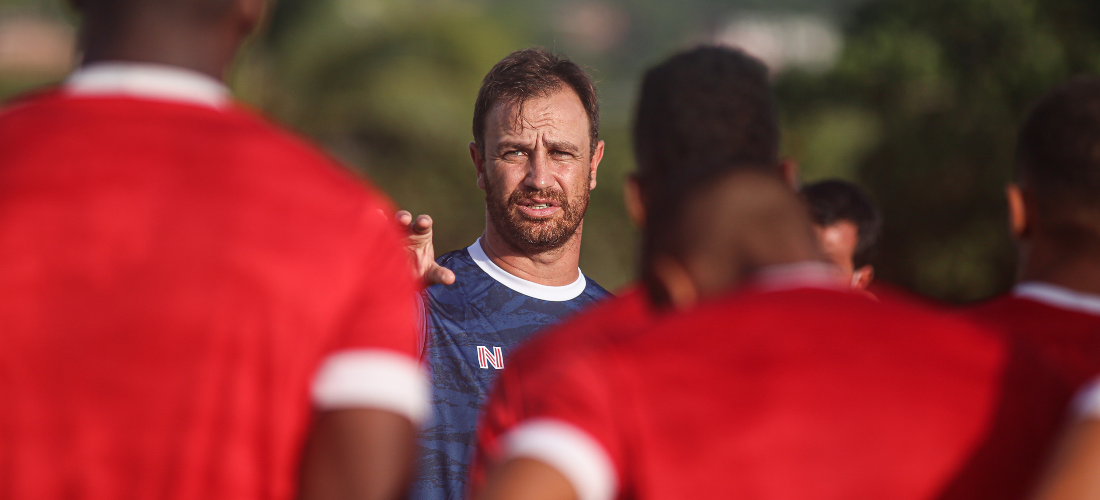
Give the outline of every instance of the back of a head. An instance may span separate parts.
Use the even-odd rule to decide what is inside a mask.
[[[178,23],[187,22],[215,22],[229,14],[238,0],[80,0],[79,7],[84,14],[87,22],[89,13],[97,21],[106,21],[124,24],[130,21],[135,21],[147,14],[172,14],[170,21]]]
[[[874,256],[876,244],[881,232],[882,222],[881,215],[865,192],[853,183],[836,179],[820,181],[806,186],[800,191],[809,206],[813,222],[820,226],[829,226],[842,221],[848,221],[855,225],[858,231],[858,241],[852,257],[854,267],[858,268],[870,264]]]
[[[1017,144],[1017,177],[1022,186],[1034,195],[1040,225],[1044,226],[1048,234],[1057,234],[1076,239],[1100,240],[1100,78],[1081,78],[1058,87],[1043,97],[1030,112],[1019,134]]]
[[[738,50],[717,46],[703,46],[676,55],[648,71],[644,76],[637,108],[634,130],[634,147],[640,184],[645,194],[672,177],[687,174],[686,170],[711,169],[723,170],[752,168],[779,173],[779,134],[777,117],[766,66],[758,60]]]
[[[746,277],[765,267],[799,262],[817,257],[816,243],[805,204],[777,175],[750,169],[736,169],[716,174],[681,177],[674,184],[688,184],[674,189],[662,189],[647,216],[646,229],[643,239],[643,277],[655,302],[659,304],[667,303],[656,274],[662,260],[673,259],[692,277],[702,295],[711,295],[733,287]]]

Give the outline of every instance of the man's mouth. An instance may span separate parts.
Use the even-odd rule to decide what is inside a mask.
[[[520,211],[530,216],[537,217],[545,217],[553,215],[560,210],[560,203],[553,200],[538,200],[526,199],[520,201],[518,204]]]

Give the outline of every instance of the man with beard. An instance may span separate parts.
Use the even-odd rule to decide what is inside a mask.
[[[437,284],[426,289],[427,331],[423,356],[432,372],[433,412],[421,438],[421,464],[412,492],[413,499],[462,499],[466,490],[467,464],[471,455],[479,408],[499,371],[505,369],[508,354],[534,332],[591,303],[610,294],[582,274],[578,266],[583,220],[605,144],[598,140],[599,109],[594,85],[588,75],[575,63],[537,48],[516,51],[495,65],[485,78],[475,104],[471,152],[479,187],[486,192],[486,230],[470,247],[443,255],[433,265],[429,254],[418,254],[422,266],[452,271],[444,280],[454,285]]]

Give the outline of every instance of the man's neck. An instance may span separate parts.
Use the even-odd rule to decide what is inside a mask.
[[[202,29],[168,23],[152,23],[148,25],[136,24],[114,31],[100,27],[92,27],[85,35],[83,64],[108,61],[148,63],[184,68],[203,73],[220,81],[224,79],[226,69],[232,60],[238,41],[223,29],[212,28]]]
[[[545,286],[565,286],[573,283],[579,278],[579,261],[582,225],[568,241],[559,248],[535,253],[524,252],[510,244],[489,224],[481,239],[481,247],[492,262],[505,271],[522,279]]]
[[[1024,253],[1021,263],[1020,282],[1040,281],[1087,293],[1100,294],[1100,255],[1088,255],[1089,252],[1064,252],[1051,245],[1034,244],[1029,248],[1022,249]]]

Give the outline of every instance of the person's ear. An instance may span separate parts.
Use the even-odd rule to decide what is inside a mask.
[[[874,269],[872,265],[868,264],[856,269],[853,275],[853,280],[851,284],[852,288],[860,290],[866,290],[873,280],[874,278]]]
[[[1006,188],[1006,195],[1008,206],[1010,229],[1013,237],[1018,240],[1026,239],[1030,235],[1034,221],[1030,220],[1032,211],[1031,202],[1025,190],[1019,184],[1013,183]]]
[[[700,298],[698,287],[692,278],[688,270],[678,261],[669,257],[661,257],[654,262],[652,271],[657,284],[661,288],[671,307],[678,310],[688,309],[698,303]]]
[[[599,165],[603,158],[605,146],[605,141],[599,140],[592,155],[590,166],[590,184],[589,189],[591,190],[595,188],[597,184],[597,170]]]
[[[475,142],[469,142],[469,148],[472,161],[475,167],[477,178],[477,186],[483,190],[486,189],[484,161],[483,155]]]
[[[645,224],[646,211],[637,174],[630,174],[623,184],[623,195],[625,207],[630,218],[636,227],[642,228]]]
[[[800,179],[800,172],[798,164],[796,160],[787,157],[780,162],[780,170],[784,180],[794,191],[799,192],[801,184]]]

